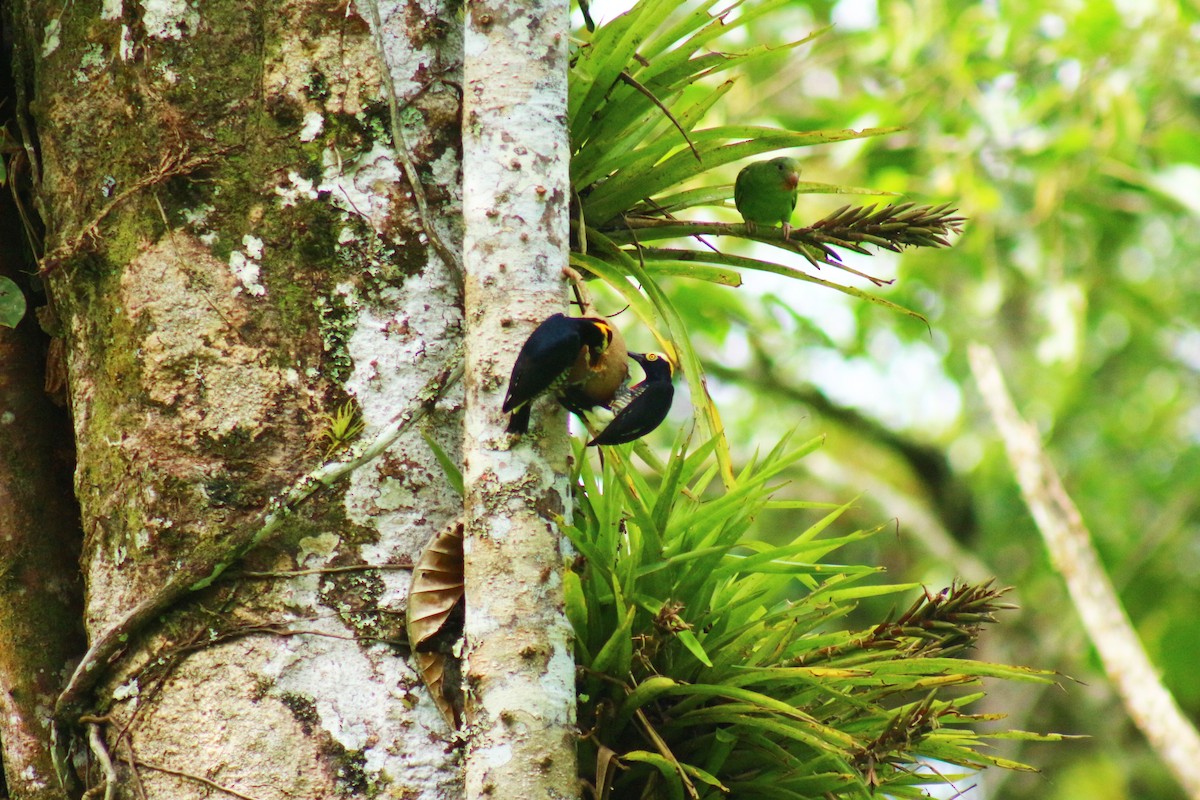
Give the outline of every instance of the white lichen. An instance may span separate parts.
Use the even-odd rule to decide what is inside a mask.
[[[275,192],[281,199],[281,207],[295,206],[302,200],[315,200],[318,196],[316,186],[313,181],[305,178],[295,171],[288,171],[288,184],[275,187]]]
[[[330,532],[325,532],[313,537],[304,537],[298,542],[299,552],[296,557],[297,565],[305,566],[311,556],[316,556],[320,562],[326,562],[337,549],[341,541],[340,537]]]
[[[263,241],[259,238],[250,234],[246,234],[243,238],[243,244],[246,248],[247,255],[254,260],[261,260],[263,255]]]
[[[266,294],[266,289],[259,281],[261,269],[260,263],[263,253],[263,244],[262,240],[252,235],[248,234],[243,237],[243,244],[245,252],[237,250],[230,252],[229,263],[231,270],[241,285],[233,290],[235,295],[243,291],[252,296],[262,296]]]
[[[315,111],[308,111],[304,118],[304,123],[300,133],[300,140],[303,142],[310,142],[316,139],[323,129],[324,125],[324,119],[323,115]]]
[[[196,31],[199,24],[199,12],[186,0],[144,0],[140,3],[143,11],[142,20],[148,37],[161,39],[178,40]]]
[[[134,48],[133,35],[128,25],[122,25],[119,49],[119,56],[123,62],[128,62],[133,54]]]
[[[211,204],[205,204],[195,208],[186,208],[181,211],[180,214],[186,224],[198,230],[202,230],[207,228],[207,222],[210,214],[215,211],[215,207]]]
[[[102,45],[95,43],[85,47],[80,56],[74,78],[75,84],[82,84],[88,82],[101,70],[105,68],[107,60]]]
[[[138,682],[135,678],[115,688],[112,693],[112,698],[118,701],[131,698],[136,697],[140,694],[140,690]]]
[[[48,56],[57,50],[61,42],[61,19],[57,17],[48,22],[44,28],[43,39],[43,44],[41,53],[43,58]]]
[[[428,771],[431,777],[445,767],[436,748],[412,748],[397,745],[406,727],[414,724],[421,730],[443,730],[444,724],[432,701],[419,702],[414,706],[396,700],[397,688],[417,685],[419,680],[403,659],[394,658],[386,645],[367,647],[353,640],[355,632],[335,618],[324,617],[305,623],[305,628],[327,636],[294,637],[281,641],[268,662],[260,666],[260,675],[273,683],[271,694],[298,696],[310,700],[324,732],[348,751],[361,752],[365,761],[363,768],[368,777],[383,778],[409,770]],[[355,691],[344,691],[347,686],[355,686]]]
[[[336,148],[330,147],[324,151],[322,181],[317,185],[293,171],[289,172],[287,185],[276,187],[275,191],[284,206],[296,204],[300,198],[317,199],[321,193],[328,192],[330,202],[339,209],[365,220],[379,233],[386,230],[393,201],[388,188],[405,182],[390,149],[384,142],[376,141],[369,150],[355,157],[347,158]]]

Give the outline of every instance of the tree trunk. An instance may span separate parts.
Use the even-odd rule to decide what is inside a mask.
[[[16,330],[0,329],[0,720],[3,772],[0,795],[33,800],[60,800],[64,799],[46,743],[49,731],[44,709],[53,707],[67,663],[82,650],[81,591],[76,564],[80,543],[77,512],[70,487],[71,444],[66,415],[52,404],[43,387],[45,337],[38,334],[36,321],[27,317]],[[22,235],[7,191],[0,199],[0,275],[15,281],[24,278],[18,257]]]
[[[361,408],[365,440],[426,403],[424,392],[459,348],[461,313],[453,264],[462,239],[459,187],[461,25],[455,3],[417,2],[341,5],[299,0],[274,5],[17,1],[11,7],[16,47],[41,161],[36,195],[47,233],[41,265],[65,346],[78,466],[74,478],[83,527],[84,623],[90,648],[56,709],[60,736],[91,754],[87,783],[109,782],[118,797],[200,798],[217,789],[259,799],[338,796],[449,797],[461,792],[451,733],[410,664],[402,625],[410,564],[433,533],[461,514],[461,501],[420,430],[414,427],[348,480],[315,492],[302,479],[328,460],[348,431],[330,421],[350,398]],[[423,431],[454,459],[461,454],[461,388],[442,386]]]
[[[563,611],[561,534],[556,521],[566,513],[568,451],[562,410],[547,402],[536,404],[532,431],[519,438],[505,432],[507,420],[500,410],[509,373],[522,343],[539,322],[564,308],[568,240],[567,41],[569,8],[566,0],[541,0],[516,5],[505,0],[482,0],[470,4],[465,42],[464,165],[467,356],[466,435],[466,676],[468,721],[472,731],[466,769],[467,798],[496,800],[576,797],[573,639]]]

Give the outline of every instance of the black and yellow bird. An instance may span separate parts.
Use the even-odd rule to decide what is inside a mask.
[[[593,405],[607,405],[625,382],[628,372],[628,360],[624,340],[617,328],[604,319],[593,317],[570,317],[560,313],[551,316],[539,324],[523,345],[514,364],[502,410],[511,414],[507,432],[521,434],[528,431],[531,403],[548,391],[560,396],[567,391]]]
[[[657,354],[628,353],[629,357],[635,359],[642,367],[646,377],[638,384],[621,388],[606,406],[615,413],[609,424],[589,441],[588,446],[627,444],[651,432],[661,424],[670,410],[674,396],[673,378],[674,368],[670,360]]]

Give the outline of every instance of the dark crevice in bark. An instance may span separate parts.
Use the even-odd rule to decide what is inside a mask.
[[[0,750],[3,758],[0,797],[58,800],[67,797],[54,774],[45,710],[61,690],[64,676],[85,647],[81,618],[82,586],[78,567],[82,538],[72,482],[75,461],[72,429],[66,410],[46,393],[47,357],[53,340],[41,329],[35,309],[48,301],[35,275],[36,261],[30,235],[41,236],[32,200],[33,172],[23,143],[30,126],[18,124],[22,95],[16,82],[13,15],[18,12],[9,5],[0,19],[0,151],[5,167],[5,180],[0,189],[0,275],[13,280],[25,295],[30,310],[15,329],[0,328],[0,706]]]

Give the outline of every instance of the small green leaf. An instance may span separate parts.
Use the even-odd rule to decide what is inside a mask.
[[[714,776],[707,771],[686,763],[679,764],[688,775],[699,780],[704,783],[719,789],[724,792],[728,793],[729,789],[724,785]]]
[[[707,667],[713,667],[712,663],[698,639],[690,630],[683,630],[678,632],[677,637],[693,656]]]
[[[675,680],[662,676],[654,676],[643,681],[628,695],[621,707],[616,719],[615,729],[621,729],[632,717],[636,710],[655,700],[677,684]]]
[[[563,573],[564,583],[564,594],[566,615],[573,629],[578,642],[586,642],[588,638],[588,612],[586,596],[584,592],[579,574],[572,570],[568,569]]]
[[[681,277],[705,281],[735,288],[742,286],[742,277],[736,270],[718,266],[678,261],[648,261],[645,268],[648,274],[659,276]]]
[[[631,751],[621,754],[620,758],[624,761],[639,762],[648,764],[656,767],[662,776],[667,786],[671,800],[683,800],[684,796],[683,785],[675,763],[658,754],[645,751]]]
[[[598,672],[607,672],[615,676],[621,676],[628,672],[630,662],[632,658],[632,651],[631,632],[636,613],[636,608],[630,607],[624,616],[624,620],[597,654],[591,667]]]
[[[434,454],[445,474],[450,485],[461,496],[465,495],[464,481],[462,473],[458,466],[435,440],[426,433],[422,433],[423,437]]]
[[[0,276],[0,325],[14,329],[24,316],[26,311],[26,300],[20,288],[9,278]]]

